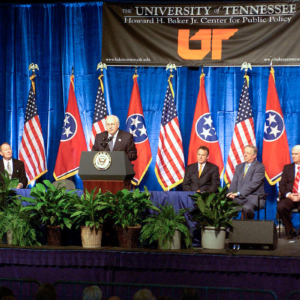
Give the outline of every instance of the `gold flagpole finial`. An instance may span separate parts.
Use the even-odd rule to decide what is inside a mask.
[[[166,70],[170,69],[170,72],[172,75],[173,69],[177,70],[176,67],[176,65],[171,63],[171,62],[166,66]]]
[[[101,71],[101,75],[103,72],[104,67],[106,69],[107,69],[107,65],[105,63],[99,62],[97,65],[97,70],[100,69]]]
[[[32,62],[29,66],[29,72],[31,69],[34,75],[35,71],[35,70],[39,70],[38,65],[33,63]]]
[[[250,63],[244,62],[241,67],[241,70],[245,69],[245,75],[247,75],[247,73],[248,69],[252,70],[252,67]]]

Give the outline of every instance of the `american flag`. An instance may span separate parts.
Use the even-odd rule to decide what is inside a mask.
[[[251,104],[249,94],[249,76],[245,74],[244,78],[244,82],[240,99],[238,112],[234,130],[234,132],[228,157],[227,162],[225,173],[225,182],[230,184],[234,175],[236,165],[244,162],[243,151],[244,153],[244,147],[248,145],[252,145],[256,146],[256,142],[254,130],[254,124]]]
[[[180,184],[183,180],[185,171],[182,141],[176,107],[174,100],[174,93],[172,83],[172,79],[173,75],[170,75],[168,82],[169,82],[166,93],[161,122],[161,127],[158,150],[156,160],[155,172],[158,180],[164,191],[166,191]]]
[[[95,136],[98,134],[104,131],[106,131],[106,125],[105,120],[107,116],[107,108],[104,97],[104,88],[102,79],[103,75],[100,75],[99,79],[99,83],[95,104],[94,113],[92,131],[90,140],[89,144],[89,148],[91,151],[94,144],[95,138]]]
[[[26,174],[28,179],[28,184],[35,180],[47,172],[46,157],[45,152],[44,141],[40,122],[36,104],[35,85],[35,79],[36,75],[33,75],[30,77],[31,83],[28,100],[26,108],[25,121],[22,139],[19,154],[19,159],[24,162]]]

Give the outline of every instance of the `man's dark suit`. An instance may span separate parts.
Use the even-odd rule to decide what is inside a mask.
[[[291,231],[293,230],[293,225],[291,221],[291,210],[295,208],[299,208],[300,206],[300,202],[294,202],[290,199],[285,197],[287,193],[293,193],[293,188],[295,177],[295,164],[293,163],[291,164],[285,165],[283,171],[280,183],[279,184],[280,200],[277,205],[277,210],[279,215],[283,222],[287,234]]]
[[[116,138],[114,146],[113,151],[125,151],[130,161],[133,161],[137,159],[137,151],[134,142],[132,134],[129,133],[121,130],[120,129]],[[106,131],[96,135],[95,140],[95,142],[92,149],[94,151],[109,151],[109,147],[107,143],[105,147],[100,144],[104,141],[107,141],[108,137],[108,132]]]
[[[25,171],[24,163],[21,161],[16,159],[12,159],[13,161],[13,171],[12,178],[15,179],[19,179],[19,183],[21,183],[23,184],[23,188],[26,188],[28,182]],[[0,162],[0,173],[5,174],[4,170],[4,165],[3,158]],[[3,182],[5,182],[4,181],[1,175],[0,176],[0,181]]]
[[[198,167],[198,162],[187,166],[183,183],[182,184],[184,191],[196,191],[201,190],[199,191],[216,192],[220,185],[220,181],[219,170],[217,166],[207,161],[199,179],[198,174],[199,174]]]
[[[265,168],[263,164],[257,161],[253,161],[248,169],[248,170],[244,178],[244,173],[245,163],[240,164],[236,166],[235,173],[232,182],[228,191],[230,193],[239,192],[240,196],[234,198],[239,204],[243,206],[243,212],[246,219],[254,219],[254,209],[258,207],[258,194],[265,194],[264,187]],[[260,209],[264,204],[262,200]]]

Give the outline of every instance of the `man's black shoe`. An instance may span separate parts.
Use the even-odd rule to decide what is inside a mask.
[[[296,237],[297,235],[295,230],[294,229],[290,231],[289,231],[287,235],[286,234],[286,239],[292,239]]]

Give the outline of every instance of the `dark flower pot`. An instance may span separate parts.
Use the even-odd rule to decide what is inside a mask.
[[[139,239],[139,235],[141,230],[141,226],[140,225],[136,225],[138,226],[124,228],[120,227],[116,227],[119,242],[119,246],[122,248],[136,248],[138,247]]]
[[[59,226],[47,226],[47,241],[49,246],[61,246],[62,244],[62,234],[61,227]]]

